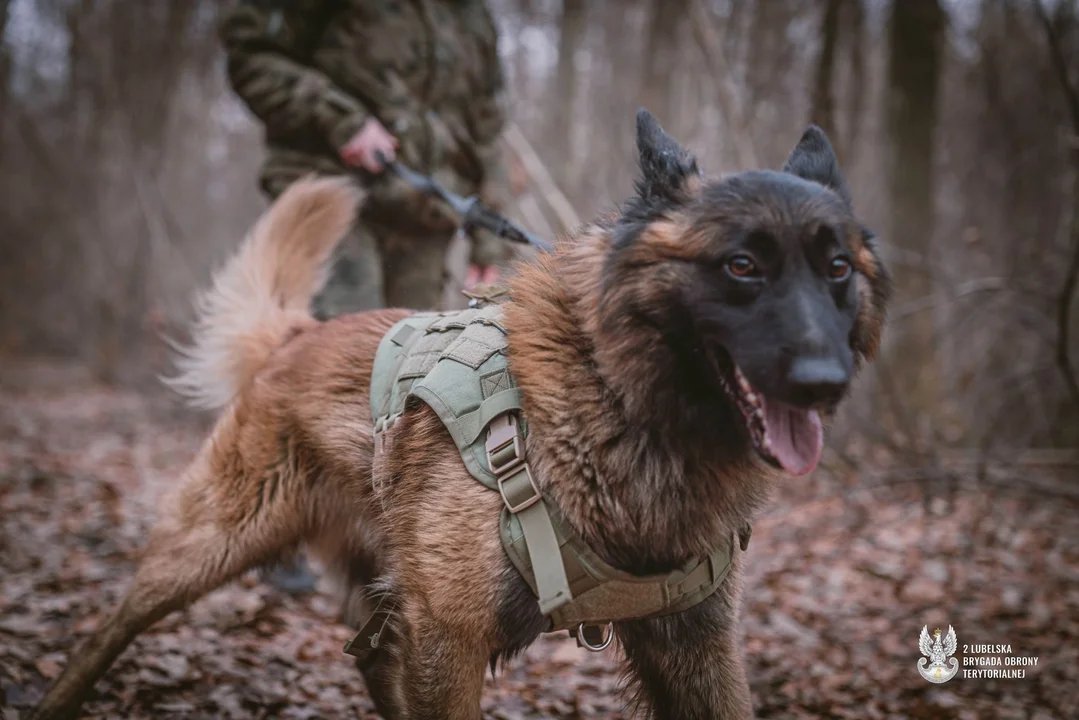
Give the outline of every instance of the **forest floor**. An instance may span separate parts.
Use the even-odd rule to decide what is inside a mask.
[[[1047,483],[1068,481],[1038,469],[1042,491],[1031,492],[1024,481],[987,491],[964,481],[950,504],[938,496],[927,502],[913,482],[881,481],[836,465],[784,487],[768,514],[755,525],[749,552],[744,613],[744,653],[757,714],[767,718],[1079,718],[1079,500],[1044,489]],[[95,382],[70,365],[39,363],[0,370],[0,719],[20,717],[67,662],[67,654],[117,602],[127,586],[162,492],[175,482],[208,426],[164,393],[118,389]],[[337,622],[335,601],[321,593],[299,598],[283,595],[249,575],[162,621],[135,641],[97,685],[86,717],[163,718],[376,717],[359,675],[341,649],[351,633]],[[618,692],[618,650],[592,654],[579,650],[567,637],[546,637],[487,684],[483,702],[484,718],[625,718]],[[978,679],[960,676],[943,685],[928,684],[916,671],[921,626],[955,627],[961,652],[969,644],[1010,644],[1012,656],[1036,656],[1039,662],[1020,679]]]

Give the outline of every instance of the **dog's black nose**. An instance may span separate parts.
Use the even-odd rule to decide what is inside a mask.
[[[787,379],[791,397],[795,404],[807,406],[823,403],[834,403],[840,400],[851,379],[851,371],[838,359],[834,358],[809,356],[796,358],[790,368]]]

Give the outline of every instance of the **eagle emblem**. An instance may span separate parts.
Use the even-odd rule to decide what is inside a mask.
[[[949,625],[947,634],[942,637],[942,631],[937,627],[930,636],[927,626],[923,626],[919,639],[919,648],[923,657],[919,659],[917,665],[919,674],[925,679],[933,683],[941,684],[953,678],[958,671],[959,661],[951,656],[955,653],[957,646],[957,639],[954,629]]]

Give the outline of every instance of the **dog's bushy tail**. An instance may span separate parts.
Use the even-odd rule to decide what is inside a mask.
[[[235,255],[215,274],[212,289],[198,295],[192,345],[178,347],[177,375],[164,381],[198,407],[215,408],[225,406],[265,363],[272,352],[298,330],[315,323],[308,307],[326,281],[329,260],[336,245],[349,229],[363,195],[346,178],[306,178],[293,183],[259,219]]]

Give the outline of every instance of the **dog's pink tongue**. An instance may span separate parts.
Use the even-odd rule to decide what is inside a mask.
[[[820,460],[823,444],[823,429],[818,411],[811,409],[803,409],[766,399],[764,403],[765,431],[773,456],[787,472],[795,476],[800,476],[808,473],[814,469]]]

